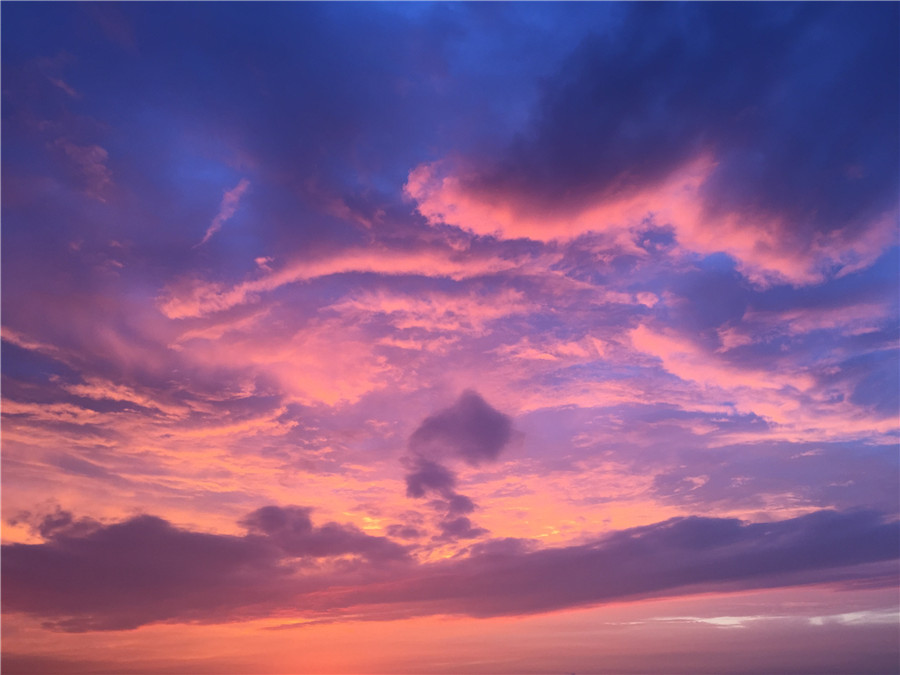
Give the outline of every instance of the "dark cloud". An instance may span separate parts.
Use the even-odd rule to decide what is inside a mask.
[[[473,466],[496,460],[511,438],[512,427],[510,418],[491,407],[476,391],[466,390],[454,405],[426,418],[410,437],[409,447],[415,454],[441,456],[456,456]]]
[[[368,535],[352,525],[341,525],[333,522],[317,527],[313,526],[310,516],[312,509],[293,506],[286,507],[266,506],[251,513],[241,521],[251,534],[265,536],[290,555],[297,556],[327,557],[346,555],[359,555],[371,560],[403,559],[407,555],[404,548],[385,538]]]
[[[475,169],[468,186],[487,195],[510,193],[536,210],[578,209],[605,196],[620,195],[660,181],[680,165],[704,151],[712,151],[719,163],[703,191],[710,212],[736,211],[785,217],[794,231],[782,233],[809,242],[810,233],[867,227],[869,219],[897,205],[900,53],[896,4],[794,4],[763,8],[746,3],[632,5],[615,36],[597,34],[584,40],[555,78],[549,78],[531,131],[523,134],[490,169]]]
[[[460,494],[454,493],[447,498],[446,502],[438,505],[445,508],[450,515],[471,513],[475,510],[476,504],[467,496]]]
[[[5,609],[28,612],[47,617],[49,626],[70,631],[126,629],[187,614],[212,612],[237,605],[267,593],[263,575],[275,580],[287,573],[278,567],[282,554],[275,545],[261,540],[252,541],[245,538],[198,533],[177,529],[161,518],[142,516],[108,526],[81,537],[59,535],[40,545],[13,544],[3,548],[3,571]]]
[[[516,542],[477,547],[471,557],[435,565],[412,578],[403,588],[393,587],[391,601],[439,602],[441,610],[477,616],[492,616],[542,612],[627,598],[720,590],[775,587],[829,581],[848,581],[871,575],[881,584],[893,585],[897,569],[895,561],[877,569],[855,571],[851,566],[897,560],[900,543],[900,526],[874,512],[847,512],[822,511],[780,522],[745,524],[733,519],[696,517],[678,518],[644,527],[621,531],[584,545],[529,551]],[[377,590],[362,589],[357,602],[388,602],[388,597]]]
[[[543,612],[628,598],[818,583],[894,584],[900,539],[899,524],[871,511],[846,512],[822,511],[783,521],[748,524],[733,519],[686,517],[622,531],[578,546],[536,549],[533,542],[505,539],[473,545],[468,556],[443,562],[381,567],[374,571],[318,570],[293,564],[297,557],[285,551],[284,540],[323,530],[310,525],[307,510],[291,507],[284,509],[260,509],[244,520],[253,533],[243,537],[200,533],[179,529],[159,518],[144,516],[73,535],[58,530],[42,545],[9,544],[3,546],[4,611],[29,613],[45,619],[47,627],[66,631],[119,630],[159,621],[229,621],[279,610],[312,617],[350,612],[360,618],[393,618],[441,613],[493,616]],[[481,534],[463,517],[443,522],[446,538],[465,538]]]
[[[429,492],[436,492],[443,495],[451,493],[456,484],[456,477],[454,473],[439,463],[417,456],[413,461],[413,470],[406,476],[407,496],[417,498],[423,497]]]
[[[439,527],[441,532],[437,538],[447,540],[469,539],[478,537],[488,533],[486,529],[474,526],[470,519],[464,516],[460,516],[452,519],[444,520],[439,523]]]
[[[46,539],[62,536],[83,536],[103,526],[100,522],[89,518],[75,518],[72,513],[56,506],[51,513],[36,514],[28,511],[21,512],[7,519],[10,525],[24,523],[28,525],[32,532]]]
[[[441,499],[433,499],[427,503],[434,511],[443,513],[445,518],[439,524],[441,539],[474,537],[488,532],[480,528],[474,528],[464,515],[471,513],[476,509],[476,504],[471,498],[455,491],[457,481],[455,472],[436,462],[417,456],[412,461],[413,469],[406,477],[407,497],[422,498],[429,494],[439,495]]]
[[[466,515],[476,510],[476,503],[465,495],[456,492],[457,474],[434,458],[458,458],[473,466],[495,460],[511,439],[512,427],[510,418],[491,407],[476,391],[466,390],[453,405],[426,418],[410,437],[408,445],[413,457],[407,460],[413,468],[406,476],[407,496],[417,498],[432,494],[441,497],[428,502],[432,509],[443,514],[443,519],[438,523],[439,533],[435,538],[449,540],[472,538],[487,534],[487,530],[474,526]]]
[[[386,527],[386,532],[392,537],[403,539],[416,539],[422,536],[422,532],[415,527],[408,525],[398,524],[394,524]]]
[[[43,519],[38,529],[48,540],[39,545],[13,544],[3,546],[4,607],[48,617],[48,627],[69,631],[130,629],[146,623],[174,619],[208,619],[221,612],[228,617],[260,602],[271,602],[288,590],[294,594],[315,584],[292,575],[300,567],[313,570],[315,559],[352,555],[362,556],[368,563],[365,569],[404,558],[405,549],[385,538],[369,536],[354,527],[332,523],[315,528],[310,521],[308,508],[271,506],[252,512],[242,522],[251,532],[245,536],[217,535],[182,530],[159,518],[146,515],[110,525],[89,527],[66,512],[58,512]]]

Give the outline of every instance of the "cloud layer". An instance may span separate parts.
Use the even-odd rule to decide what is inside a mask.
[[[55,528],[43,544],[3,546],[3,576],[7,608],[43,617],[47,627],[65,631],[120,630],[160,621],[221,621],[290,610],[302,617],[351,612],[358,618],[379,618],[385,607],[393,618],[445,612],[477,616],[520,615],[637,597],[792,585],[801,577],[808,583],[828,581],[846,583],[872,577],[865,566],[881,562],[879,584],[890,584],[896,565],[900,528],[874,512],[839,513],[827,510],[780,522],[748,524],[732,519],[689,517],[617,532],[581,545],[534,550],[519,540],[494,540],[478,545],[463,559],[427,564],[411,564],[400,546],[333,522],[314,529],[307,508],[265,506],[241,521],[249,529],[245,536],[216,535],[180,529],[154,516],[139,516],[123,522],[97,526],[89,532]],[[463,516],[447,526],[448,536],[465,537],[470,526]],[[350,561],[325,566],[321,560],[349,555],[368,559],[365,569]]]

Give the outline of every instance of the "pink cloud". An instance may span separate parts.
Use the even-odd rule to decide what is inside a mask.
[[[632,344],[636,350],[658,357],[667,371],[687,381],[731,389],[745,387],[763,390],[776,390],[787,388],[803,391],[808,390],[813,384],[813,380],[810,376],[800,373],[774,373],[767,370],[757,370],[732,366],[712,356],[687,339],[670,332],[658,332],[642,323],[629,333]]]
[[[634,243],[648,222],[673,226],[681,250],[702,254],[725,253],[737,260],[739,271],[755,284],[763,287],[778,283],[803,285],[821,282],[830,270],[837,269],[838,277],[869,266],[896,238],[897,213],[893,210],[861,224],[808,238],[799,234],[795,223],[759,213],[732,211],[713,215],[706,207],[705,188],[718,164],[714,156],[706,152],[681,165],[656,184],[624,185],[598,195],[587,207],[571,211],[563,204],[558,211],[538,211],[528,204],[526,197],[510,193],[489,193],[477,187],[462,165],[445,160],[417,166],[410,172],[404,191],[431,225],[446,223],[480,235],[492,235],[507,238],[523,237],[541,241],[570,240],[589,232],[608,233],[622,252],[643,256],[644,251]]]
[[[366,291],[355,294],[330,307],[341,314],[361,320],[374,315],[385,315],[397,330],[420,329],[430,332],[454,333],[458,332],[485,333],[490,322],[517,314],[525,314],[537,309],[537,305],[527,300],[523,292],[507,289],[496,292],[456,294],[434,292],[413,294],[387,291]]]
[[[297,259],[275,270],[230,286],[194,278],[172,284],[158,300],[160,310],[169,318],[176,319],[202,316],[234,307],[251,301],[263,294],[287,285],[335,274],[360,273],[373,273],[391,276],[416,275],[439,278],[461,279],[523,268],[533,261],[524,256],[504,258],[473,254],[445,249],[401,250],[385,247],[374,246],[365,248],[353,248],[314,260]]]

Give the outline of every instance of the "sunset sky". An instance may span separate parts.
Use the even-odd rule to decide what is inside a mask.
[[[2,11],[2,673],[426,674],[629,673],[896,673],[900,667],[900,469],[898,465],[900,3],[562,3],[4,3]]]

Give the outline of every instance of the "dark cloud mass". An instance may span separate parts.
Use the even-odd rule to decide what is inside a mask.
[[[512,427],[510,418],[491,407],[476,391],[466,390],[454,405],[426,418],[410,437],[409,446],[414,453],[438,457],[456,456],[473,466],[496,460],[502,450],[510,440]]]
[[[413,461],[413,471],[406,475],[407,492],[408,497],[419,498],[424,497],[428,492],[433,491],[443,495],[451,494],[456,484],[456,478],[453,472],[442,465],[421,457],[415,457]]]
[[[555,78],[548,80],[534,127],[520,136],[503,157],[491,159],[492,169],[475,169],[468,179],[470,188],[492,194],[505,192],[541,211],[575,210],[601,197],[622,194],[655,183],[702,152],[712,152],[719,164],[703,189],[706,206],[714,212],[733,210],[785,216],[797,236],[849,227],[855,231],[868,226],[868,220],[897,205],[900,115],[900,44],[895,27],[900,19],[897,3],[785,3],[764,14],[748,3],[674,4],[649,3],[630,6],[620,31],[586,38]]]
[[[282,584],[290,578],[296,564],[315,565],[315,560],[347,555],[362,556],[369,567],[404,558],[406,549],[385,538],[369,536],[355,528],[331,523],[314,528],[306,508],[268,506],[253,512],[241,522],[251,531],[245,536],[216,535],[182,530],[157,517],[146,515],[111,525],[72,529],[73,517],[62,511],[46,518],[41,529],[48,541],[38,545],[4,544],[2,573],[5,609],[17,609],[48,617],[51,627],[72,631],[125,629],[156,621],[210,617],[221,611],[230,616],[241,607],[277,598]]]
[[[302,614],[351,612],[365,619],[369,608],[380,618],[386,605],[396,617],[449,612],[481,617],[539,612],[632,597],[719,589],[764,588],[794,584],[802,574],[803,583],[848,582],[864,577],[870,583],[892,583],[900,542],[900,526],[876,513],[820,511],[784,521],[748,524],[732,519],[688,517],[621,531],[582,545],[534,550],[526,541],[505,539],[475,545],[469,556],[444,562],[371,568],[371,545],[383,554],[388,542],[331,524],[317,529],[310,524],[307,509],[264,507],[243,520],[252,533],[242,537],[187,531],[154,516],[141,516],[84,533],[55,535],[40,545],[4,544],[2,575],[5,611],[23,612],[43,618],[49,628],[67,631],[120,630],[160,621],[229,621],[285,609]],[[299,557],[361,552],[370,556],[369,569],[313,567],[293,564]],[[442,523],[445,538],[469,538],[480,534],[464,516]]]

